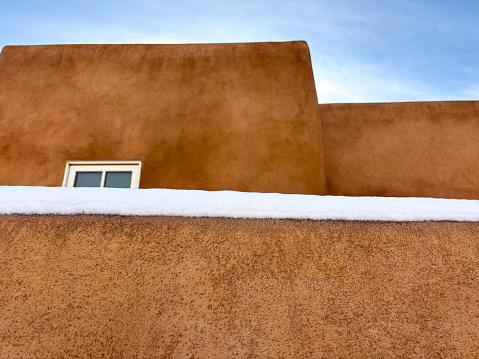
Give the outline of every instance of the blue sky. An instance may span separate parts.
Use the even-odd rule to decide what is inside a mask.
[[[479,100],[479,0],[298,0],[216,1],[170,0],[0,0],[0,45],[91,43],[196,43],[306,40],[310,47],[319,103],[416,101],[443,100]]]

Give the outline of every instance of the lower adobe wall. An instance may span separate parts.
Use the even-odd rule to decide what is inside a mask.
[[[0,216],[0,357],[87,357],[214,358],[250,357],[265,358],[369,357],[473,357],[479,354],[479,223],[437,222],[369,222],[156,217],[80,216],[12,216]]]
[[[332,104],[319,106],[323,137],[323,150],[328,194],[354,196],[431,197],[479,199],[479,101],[445,101],[439,102],[385,103],[361,104]]]

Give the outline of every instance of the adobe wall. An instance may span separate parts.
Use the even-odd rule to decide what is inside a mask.
[[[374,104],[336,104],[320,105],[320,116],[322,124],[325,168],[328,194],[355,196],[395,196],[456,198],[479,199],[479,102],[475,101],[453,102],[378,103]]]
[[[61,186],[67,160],[143,160],[140,188],[163,188],[248,191],[314,194],[324,194],[324,178],[320,124],[309,50],[306,42],[278,43],[164,45],[83,45],[5,46],[0,56],[0,185]]]
[[[370,222],[196,218],[93,216],[13,216],[0,216],[0,357],[70,357],[227,358],[305,358],[476,357],[479,352],[479,224],[451,222]]]

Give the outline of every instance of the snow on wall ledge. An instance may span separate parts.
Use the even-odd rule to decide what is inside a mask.
[[[223,191],[214,192],[193,190],[86,188],[40,187],[0,186],[0,214],[60,214],[64,215],[83,214],[108,214],[117,215],[205,217],[256,218],[278,218],[328,220],[423,221],[427,220],[470,221],[479,221],[479,200],[416,198],[358,197],[324,196]]]

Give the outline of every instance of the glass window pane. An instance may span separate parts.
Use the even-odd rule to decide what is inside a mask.
[[[132,172],[106,172],[106,176],[105,183],[104,187],[123,188],[130,188],[131,186],[131,182]]]
[[[101,186],[101,182],[102,172],[78,172],[77,171],[75,180],[74,187],[99,187]]]

